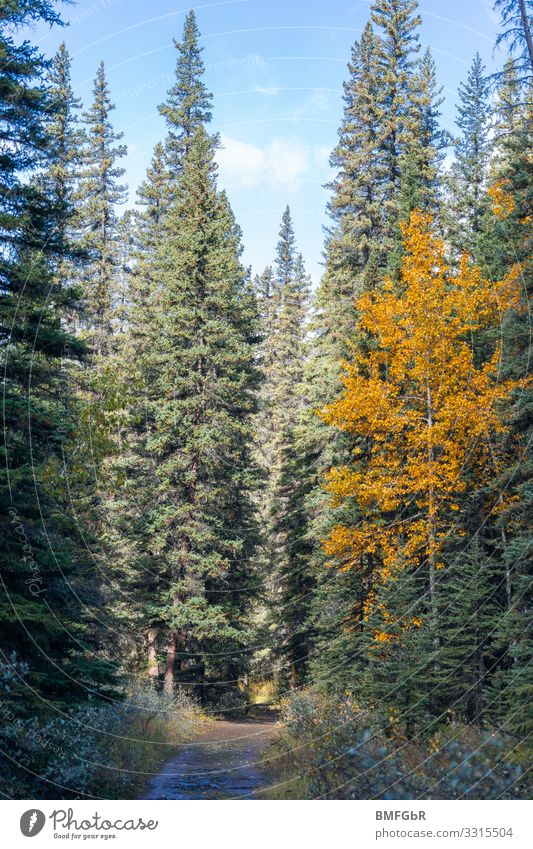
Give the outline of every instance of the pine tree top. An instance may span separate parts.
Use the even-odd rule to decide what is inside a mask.
[[[283,212],[276,252],[276,258],[275,262],[277,283],[279,287],[283,287],[292,281],[296,256],[295,237],[291,214],[288,204]]]
[[[374,0],[371,9],[371,18],[375,25],[382,28],[385,34],[388,48],[387,52],[391,53],[395,63],[398,67],[406,70],[413,65],[409,54],[418,52],[420,47],[419,42],[418,28],[421,24],[421,18],[418,12],[418,0]]]
[[[202,55],[203,48],[199,47],[199,32],[194,11],[190,10],[186,17],[181,41],[174,41],[178,54],[175,73],[176,80],[168,93],[166,101],[159,106],[159,112],[166,118],[169,134],[167,142],[167,156],[172,170],[178,169],[194,134],[200,125],[208,123],[211,119],[212,96],[208,91],[202,79],[205,71]]]

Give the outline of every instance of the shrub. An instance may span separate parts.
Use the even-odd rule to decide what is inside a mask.
[[[297,782],[304,798],[369,799],[450,799],[455,798],[478,799],[514,798],[527,794],[523,769],[514,753],[516,742],[506,735],[457,725],[447,727],[440,737],[407,739],[390,735],[391,725],[387,725],[385,734],[374,712],[362,709],[350,699],[337,701],[313,692],[305,692],[292,697],[283,704],[281,731],[271,754],[271,766],[279,771],[281,765],[287,782]]]
[[[56,715],[46,719],[17,720],[10,714],[2,729],[0,746],[10,754],[2,761],[2,786],[13,787],[13,798],[81,798],[88,796],[107,798],[135,798],[152,773],[172,754],[173,747],[193,737],[204,717],[188,696],[181,692],[169,697],[148,687],[134,687],[123,701],[79,707],[66,715]]]

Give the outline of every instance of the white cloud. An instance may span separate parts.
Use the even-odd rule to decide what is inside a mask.
[[[309,115],[315,116],[319,113],[328,111],[331,103],[331,92],[325,89],[317,89],[301,103],[295,108],[290,111],[290,116],[292,120],[297,121]]]
[[[331,147],[328,145],[316,145],[313,149],[314,160],[317,165],[322,166],[329,166],[329,161],[331,154]]]
[[[275,96],[279,93],[280,89],[277,87],[262,87],[257,85],[254,87],[254,91],[259,94],[270,97]]]
[[[221,134],[222,147],[217,153],[217,159],[220,169],[221,181],[227,185],[235,184],[249,188],[264,182],[294,188],[300,179],[309,169],[309,149],[299,140],[274,140],[264,147],[243,142]]]
[[[308,169],[308,159],[306,151],[302,144],[297,142],[274,141],[266,148],[266,158],[267,170],[271,182],[282,184],[294,185],[297,181]]]

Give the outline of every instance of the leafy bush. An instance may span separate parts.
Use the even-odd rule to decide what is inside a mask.
[[[22,720],[14,717],[12,709],[4,710],[4,721],[0,736],[0,746],[6,754],[0,765],[0,779],[2,786],[12,788],[13,798],[81,798],[88,796],[107,798],[135,798],[154,771],[172,754],[175,746],[193,737],[204,716],[184,692],[170,697],[147,687],[135,687],[124,701],[77,708],[66,715],[56,715],[50,718]]]
[[[294,695],[283,706],[281,731],[271,754],[271,767],[279,772],[281,766],[288,786],[297,782],[301,796],[309,798],[364,799],[450,799],[454,798],[479,799],[516,798],[527,794],[523,769],[515,755],[516,740],[506,736],[459,725],[449,726],[432,738],[407,740],[403,737],[391,735],[392,726],[388,724],[385,733],[376,720],[376,714],[362,709],[349,699],[339,702],[312,692]]]

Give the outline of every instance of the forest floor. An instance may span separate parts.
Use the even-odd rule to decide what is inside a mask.
[[[260,711],[253,719],[231,720],[217,720],[203,733],[191,742],[183,744],[174,755],[150,781],[142,798],[158,800],[167,799],[183,800],[200,799],[252,799],[261,796],[261,791],[267,789],[267,776],[263,766],[266,759],[265,751],[272,740],[275,732],[275,716],[267,711]]]

